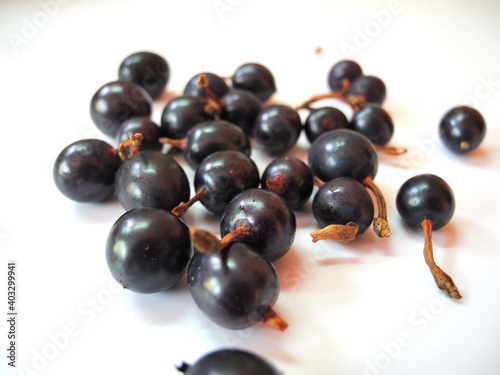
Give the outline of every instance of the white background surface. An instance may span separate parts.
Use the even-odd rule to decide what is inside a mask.
[[[1,144],[0,227],[0,321],[0,374],[175,374],[174,365],[194,361],[208,351],[225,347],[240,347],[264,356],[288,375],[323,374],[498,374],[500,366],[499,234],[500,142],[500,51],[498,47],[500,3],[496,1],[274,1],[68,1],[64,3],[2,0],[0,4],[0,89],[2,140]],[[380,156],[379,172],[375,180],[386,196],[393,237],[381,241],[370,230],[351,244],[311,243],[308,233],[317,228],[308,206],[297,215],[298,229],[293,249],[275,264],[283,287],[275,309],[291,325],[284,334],[261,325],[242,331],[230,331],[210,323],[191,300],[184,278],[173,290],[157,295],[140,295],[121,290],[110,276],[103,253],[108,230],[123,211],[116,201],[87,205],[71,202],[58,192],[52,180],[52,163],[64,146],[81,138],[102,137],[91,122],[88,109],[91,96],[104,83],[116,79],[118,66],[124,57],[139,50],[151,50],[164,56],[172,67],[168,92],[178,94],[192,76],[204,70],[227,76],[248,60],[263,63],[273,71],[279,89],[273,101],[296,106],[311,95],[325,92],[328,69],[343,57],[358,60],[366,73],[382,77],[389,91],[385,106],[397,126],[392,144],[409,147],[408,154],[398,157]],[[464,298],[459,302],[450,301],[436,288],[422,256],[423,233],[403,226],[394,205],[397,189],[407,178],[420,173],[437,173],[453,187],[458,205],[451,223],[433,234],[436,261],[454,278]],[[440,117],[453,105],[472,104],[484,115],[489,129],[481,148],[467,156],[453,155],[435,138]],[[7,320],[6,266],[9,259],[17,262],[18,285],[17,372],[6,366]],[[188,223],[217,231],[218,224],[208,218],[199,203],[184,217]],[[292,153],[305,159],[308,145],[303,137]],[[253,154],[262,170],[270,159],[256,149]],[[154,118],[158,121],[167,99],[154,105]]]

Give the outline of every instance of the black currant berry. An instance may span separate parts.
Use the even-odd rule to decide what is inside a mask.
[[[189,228],[176,216],[162,209],[148,208],[132,209],[122,215],[115,223],[109,233],[106,245],[106,260],[112,275],[123,287],[132,291],[142,293],[153,293],[167,290],[177,283],[180,278],[184,275],[193,252],[193,247],[190,236]]]
[[[308,140],[311,143],[321,135],[330,130],[343,129],[351,128],[348,120],[344,113],[338,109],[333,107],[322,107],[320,108],[312,109],[304,124],[304,130]]]
[[[165,107],[162,113],[161,122],[161,127],[164,137],[175,139],[183,139],[193,127],[202,122],[214,119],[214,115],[207,111],[208,102],[204,98],[196,96],[185,96],[179,96],[171,100]]]
[[[276,158],[267,166],[262,175],[261,184],[262,188],[268,190],[272,191],[282,196],[292,209],[296,210],[303,206],[309,199],[312,193],[314,186],[314,177],[308,165],[293,156],[285,156]]]
[[[354,179],[347,177],[338,177],[321,185],[313,200],[312,208],[314,217],[318,223],[323,229],[311,234],[314,242],[325,239],[332,239],[341,242],[348,242],[354,239],[356,235],[364,233],[371,224],[374,216],[374,208],[371,196],[363,185]]]
[[[274,192],[262,189],[250,189],[242,192],[235,196],[227,207],[222,217],[220,226],[222,238],[243,226],[245,233],[237,236],[233,241],[247,243],[265,259],[271,262],[273,262],[280,258],[289,250],[293,243],[295,237],[296,227],[296,219],[293,211],[283,198]]]
[[[270,70],[266,67],[257,63],[246,63],[239,67],[232,76],[232,84],[234,88],[243,89],[250,91],[262,102],[263,102],[270,98],[276,91],[275,80]]]
[[[346,97],[353,96],[357,97],[362,96],[364,97],[366,103],[370,103],[380,105],[383,103],[386,97],[386,87],[383,81],[379,78],[374,76],[366,75],[362,75],[352,81],[346,94]]]
[[[183,213],[193,204],[199,200],[208,210],[217,215],[222,215],[232,198],[241,192],[248,189],[258,187],[259,183],[259,174],[257,166],[254,161],[244,154],[236,151],[220,151],[206,157],[200,164],[196,170],[194,181],[195,189],[197,193],[186,203],[182,203],[172,211],[175,215],[182,217]]]
[[[444,272],[436,264],[433,257],[432,230],[436,230],[447,224],[451,219],[455,210],[455,198],[451,187],[441,178],[432,174],[422,174],[411,178],[402,185],[397,193],[396,202],[397,209],[405,223],[411,226],[422,227],[425,234],[424,257],[439,288],[448,295],[453,298],[460,299],[461,296],[451,277]]]
[[[115,81],[106,84],[97,90],[91,99],[90,108],[91,117],[97,128],[105,134],[112,137],[116,136],[122,123],[128,119],[133,117],[150,116],[152,111],[152,98],[141,86],[129,81]]]
[[[158,54],[150,52],[136,52],[124,59],[119,68],[119,80],[130,81],[135,83],[144,88],[153,99],[157,98],[164,90],[168,82],[170,74],[170,70],[167,61]]]
[[[345,87],[343,82],[347,81],[349,84],[355,79],[362,75],[362,69],[359,64],[354,61],[350,60],[342,60],[334,65],[331,69],[328,76],[328,85],[331,91],[340,91]]]
[[[282,373],[275,368],[267,361],[261,357],[253,353],[238,349],[222,349],[206,354],[191,365],[184,363],[176,369],[186,375],[275,375],[282,375]]]
[[[290,150],[296,143],[302,129],[301,119],[296,110],[286,105],[275,104],[264,107],[255,120],[253,134],[257,141],[264,151],[272,155],[276,155],[283,154]]]
[[[378,159],[377,154],[371,142],[361,134],[349,129],[337,129],[339,130],[328,131],[316,139],[312,144],[308,154],[308,162],[311,169],[316,176],[323,181],[328,181],[338,177],[350,177],[361,182],[367,177],[375,178],[378,168]]]
[[[277,316],[273,309],[280,292],[280,283],[276,272],[272,264],[261,257],[246,244],[233,242],[220,251],[214,254],[195,252],[189,264],[187,275],[189,289],[194,300],[201,311],[216,324],[229,329],[243,329],[254,325],[259,322],[272,323],[276,322]],[[274,327],[283,330],[288,326],[284,323]]]
[[[253,126],[255,119],[262,109],[262,105],[255,95],[250,91],[238,89],[233,89],[221,97],[221,100],[223,104],[221,108],[220,119],[228,121],[240,127],[249,136],[252,134]]]
[[[192,77],[186,86],[184,91],[184,95],[197,96],[204,98],[206,97],[206,92],[205,88],[199,86],[199,75],[205,75],[208,79],[208,88],[216,97],[220,98],[228,92],[229,88],[224,79],[217,75],[213,73],[208,72],[204,72],[196,75]]]
[[[181,202],[189,200],[190,194],[190,187],[188,179],[184,171],[178,162],[169,156],[155,151],[144,151],[130,157],[121,165],[116,174],[115,185],[118,200],[127,211],[133,208],[146,207],[160,208],[170,211]]]
[[[444,144],[452,151],[461,154],[467,153],[478,147],[485,137],[486,130],[486,126],[484,118],[478,111],[473,108],[465,106],[459,106],[451,109],[445,114],[441,120],[439,127],[439,135]]]
[[[351,128],[362,134],[370,140],[375,145],[385,145],[390,141],[394,133],[394,127],[393,122],[390,116],[382,107],[375,105],[371,105],[367,104],[354,114],[351,120]]]
[[[242,152],[248,156],[251,154],[251,148],[250,141],[241,128],[229,122],[222,120],[213,120],[200,123],[187,132],[186,138],[179,140],[174,140],[167,138],[161,138],[159,142],[172,145],[183,150],[185,161],[195,170],[204,159],[215,152],[229,150]]]
[[[131,150],[132,154],[142,151],[150,150],[157,151],[161,151],[162,145],[158,142],[161,135],[161,129],[155,122],[148,117],[132,117],[121,124],[117,137],[119,143],[123,143],[130,139],[130,137],[138,133],[142,134],[143,138],[140,145],[137,150]]]
[[[113,194],[115,190],[114,182],[116,173],[121,164],[121,160],[116,151],[107,143],[101,140],[95,139],[83,139],[75,142],[69,145],[62,150],[56,159],[53,169],[53,178],[56,186],[63,195],[72,200],[80,202],[97,202],[105,200]]]

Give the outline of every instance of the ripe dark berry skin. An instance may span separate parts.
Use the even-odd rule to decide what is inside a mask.
[[[386,97],[386,87],[383,81],[379,78],[374,76],[366,75],[362,75],[352,81],[346,96],[358,96],[362,95],[366,98],[366,103],[369,103],[381,105],[384,101]]]
[[[257,375],[283,375],[278,370],[265,360],[253,353],[237,349],[221,349],[205,355],[199,359],[192,365],[183,364],[184,367],[177,369],[187,375]]]
[[[272,191],[282,196],[292,209],[296,210],[303,206],[309,199],[312,193],[314,186],[314,177],[309,167],[302,161],[292,156],[277,157],[267,166],[262,175],[261,184],[262,188],[268,190]]]
[[[217,75],[213,73],[207,72],[203,72],[192,77],[186,86],[183,95],[198,96],[204,98],[206,97],[205,89],[197,87],[198,78],[200,74],[204,74],[207,76],[209,84],[208,87],[219,99],[229,91],[229,88],[224,79]]]
[[[235,330],[247,328],[257,323],[265,321],[270,314],[279,295],[280,285],[277,274],[272,264],[265,260],[252,250],[249,245],[240,243],[233,243],[217,253],[211,254],[195,252],[189,264],[187,275],[189,289],[194,300],[202,312],[214,322],[223,327]]]
[[[250,91],[262,102],[263,102],[270,98],[276,91],[275,80],[270,70],[266,67],[257,63],[246,63],[239,67],[232,76],[232,84],[234,88],[243,89]]]
[[[350,82],[362,75],[362,69],[359,64],[351,60],[342,60],[334,65],[331,69],[328,76],[328,85],[331,91],[339,91],[343,89],[342,80],[346,79]]]
[[[326,182],[338,177],[350,177],[361,182],[368,176],[374,178],[378,169],[378,158],[375,149],[369,140],[359,133],[352,130],[344,129],[340,129],[327,132],[320,136],[312,144],[308,156],[308,162],[311,169],[317,177]]]
[[[205,99],[197,96],[183,95],[185,96],[179,96],[171,100],[165,107],[162,113],[161,122],[161,128],[164,136],[173,139],[183,139],[191,129],[199,123],[214,119],[214,116],[206,112],[205,108],[208,103]]]
[[[248,156],[240,152],[234,151],[219,151],[205,158],[197,168],[194,179],[194,185],[197,192],[203,189],[205,194],[200,201],[208,210],[218,215],[222,215],[227,206],[234,196],[245,190],[258,187],[259,183],[259,174],[257,166]]]
[[[293,211],[283,198],[277,194],[268,190],[258,189],[250,189],[244,191],[233,198],[227,207],[221,220],[220,228],[222,237],[241,226],[245,227],[249,233],[248,235],[237,237],[235,241],[247,243],[266,260],[273,262],[280,258],[289,250],[293,243],[295,237],[296,227],[296,219]]]
[[[161,208],[169,211],[176,207],[180,202],[189,200],[190,194],[190,187],[188,179],[182,167],[172,158],[159,152],[153,151],[144,151],[134,155],[129,158],[121,165],[116,174],[115,185],[118,199],[123,207],[127,210],[142,207],[150,207]]]
[[[373,144],[380,145],[384,145],[388,143],[392,137],[394,132],[394,127],[393,122],[390,116],[382,107],[375,105],[366,105],[353,115],[351,122],[351,128],[362,134],[370,140]]]
[[[96,91],[91,100],[90,107],[91,118],[98,129],[106,135],[115,137],[122,123],[128,119],[133,117],[150,116],[152,111],[152,98],[141,86],[129,81],[114,81],[104,85]]]
[[[436,230],[442,227],[450,221],[455,211],[455,198],[453,192],[448,184],[441,178],[432,174],[422,174],[411,178],[402,185],[397,193],[396,202],[397,210],[407,225],[420,227],[424,219],[431,220],[433,224],[432,229]]]
[[[308,140],[311,143],[321,135],[330,130],[343,129],[351,128],[348,120],[344,113],[338,109],[333,107],[320,107],[322,108],[312,109],[304,124],[304,130]]]
[[[262,106],[260,102],[254,94],[246,90],[234,89],[223,95],[221,99],[225,104],[222,108],[219,119],[228,121],[242,128],[246,135],[250,136],[252,134],[253,124],[255,119],[262,109]]]
[[[212,154],[219,151],[229,150],[238,151],[250,156],[251,150],[250,141],[241,128],[229,122],[221,120],[213,120],[200,123],[191,129],[187,134],[184,145],[184,155],[187,162],[193,169],[197,168],[204,158]]]
[[[359,225],[358,234],[364,233],[372,223],[374,215],[374,207],[373,202],[366,188],[360,183],[352,178],[344,177],[340,177],[327,182],[321,186],[314,197],[312,207],[314,216],[316,220],[322,228],[332,224],[339,224],[344,225],[350,222],[354,222]]]
[[[157,98],[162,93],[168,82],[170,74],[170,70],[168,64],[165,59],[157,54],[150,52],[137,52],[124,59],[119,68],[119,80],[130,81],[135,83],[144,88],[153,99]]]
[[[257,141],[264,151],[272,155],[276,155],[283,154],[290,150],[295,144],[299,136],[302,129],[301,119],[296,110],[286,105],[275,104],[264,107],[255,120],[253,134]]]
[[[125,288],[135,292],[144,293],[154,293],[169,289],[183,276],[193,253],[193,249],[188,226],[174,215],[162,209],[148,208],[141,208],[128,211],[117,220],[111,229],[106,244],[106,260],[112,275],[118,283],[122,284]]]
[[[123,143],[129,140],[130,136],[138,133],[142,134],[143,138],[139,147],[140,151],[151,150],[156,151],[160,151],[162,147],[161,143],[158,141],[161,135],[161,129],[155,122],[148,117],[135,117],[125,121],[120,127],[117,138],[119,143]]]
[[[478,147],[485,137],[486,130],[486,126],[484,118],[478,111],[473,108],[465,106],[459,106],[451,109],[445,114],[441,120],[439,127],[439,134],[442,141],[451,151],[461,154],[467,153]]]
[[[63,195],[72,200],[79,202],[98,202],[106,199],[112,195],[115,191],[114,182],[116,173],[121,164],[120,159],[109,144],[103,141],[96,139],[83,139],[75,142],[69,145],[62,150],[56,159],[53,169],[53,178],[56,186]]]

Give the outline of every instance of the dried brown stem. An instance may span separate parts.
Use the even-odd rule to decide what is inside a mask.
[[[136,133],[131,135],[127,141],[120,143],[118,147],[112,150],[113,154],[119,156],[122,161],[125,161],[129,157],[140,151],[139,145],[140,146],[144,138],[141,133]],[[126,151],[128,147],[130,149],[128,157]]]
[[[240,236],[245,235],[249,233],[245,227],[241,226],[226,235],[220,240],[214,235],[208,231],[197,228],[194,227],[190,229],[191,238],[195,248],[200,252],[213,254],[214,253],[218,253],[233,242],[233,240]]]
[[[343,243],[347,243],[353,241],[355,238],[359,228],[358,223],[350,222],[345,225],[339,224],[333,224],[329,225],[310,234],[314,243],[321,240],[332,240]]]
[[[376,234],[380,237],[385,238],[390,237],[391,233],[389,225],[387,219],[387,211],[386,202],[384,197],[380,189],[375,184],[370,176],[368,176],[363,180],[363,184],[373,192],[376,198],[378,209],[378,215],[373,221],[373,228]]]
[[[183,139],[174,139],[163,137],[159,138],[159,140],[160,144],[167,144],[180,149],[183,149],[185,144],[185,140]]]
[[[424,250],[424,256],[426,263],[429,267],[431,272],[438,287],[446,294],[450,297],[456,299],[461,299],[462,297],[459,292],[451,277],[442,270],[435,262],[433,254],[432,234],[432,230],[433,222],[428,219],[424,219],[421,224],[424,230],[425,239]]]
[[[210,89],[208,77],[202,73],[198,75],[197,83],[197,87],[203,89],[205,93],[206,99],[208,103],[204,108],[205,112],[211,115],[216,115],[221,113],[221,109],[225,107],[225,102],[223,101]]]
[[[314,185],[318,186],[319,187],[323,186],[326,183],[319,178],[320,177],[315,176],[314,177],[313,182],[314,180]]]
[[[186,202],[182,202],[171,211],[172,213],[181,219],[187,209],[197,202],[204,198],[206,196],[206,192],[204,188],[202,188],[189,200]]]
[[[375,149],[381,152],[385,153],[389,155],[396,156],[401,155],[407,152],[407,149],[402,147],[398,147],[382,145],[376,145],[374,144]]]
[[[264,319],[263,322],[267,325],[273,328],[283,332],[284,331],[288,328],[288,323],[282,318],[272,309],[270,311]]]

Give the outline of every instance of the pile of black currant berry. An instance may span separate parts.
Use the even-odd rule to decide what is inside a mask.
[[[101,86],[90,100],[90,117],[104,135],[115,139],[116,146],[98,139],[83,139],[70,144],[57,157],[53,170],[55,184],[62,194],[76,202],[100,202],[115,195],[126,212],[114,223],[103,246],[111,274],[124,288],[137,293],[154,293],[171,289],[186,273],[189,291],[200,310],[216,324],[231,329],[243,329],[262,322],[282,331],[289,325],[273,309],[280,292],[280,283],[273,263],[290,251],[296,235],[295,211],[312,199],[312,211],[320,229],[311,234],[313,242],[320,240],[352,241],[372,226],[378,237],[387,238],[391,235],[385,198],[373,181],[378,171],[378,151],[398,155],[405,149],[388,146],[394,132],[393,120],[382,106],[386,96],[386,86],[380,78],[364,74],[357,62],[346,60],[334,64],[328,76],[329,93],[313,96],[298,107],[268,102],[277,89],[270,69],[258,63],[247,63],[237,68],[231,77],[224,78],[209,72],[196,73],[188,82],[183,93],[166,102],[159,125],[152,121],[152,102],[161,98],[169,80],[169,65],[163,57],[151,52],[139,52],[126,57],[119,67],[118,79]],[[454,216],[455,200],[452,190],[444,180],[432,174],[423,174],[411,178],[401,186],[396,199],[397,210],[406,224],[423,227],[425,235],[424,256],[439,287],[452,298],[462,297],[451,278],[436,265],[433,258],[431,232],[445,225]],[[444,145],[459,153],[469,152],[480,144],[485,134],[485,121],[475,109],[457,106],[443,117],[439,129]],[[252,354],[236,350],[223,350],[206,356],[192,366],[184,364],[178,369],[187,374],[201,374],[200,369],[213,368],[216,373],[278,374],[271,365]],[[220,222],[220,236],[190,225],[183,218],[186,211],[198,201]],[[306,161],[287,154],[296,144],[303,129],[310,144]],[[347,115],[335,106],[313,107],[314,103],[326,98],[335,98],[349,105],[353,112]],[[252,158],[252,143],[273,159],[267,166],[258,166]],[[194,170],[194,180],[190,183],[185,167]],[[303,122],[299,113],[302,108],[309,111]]]

